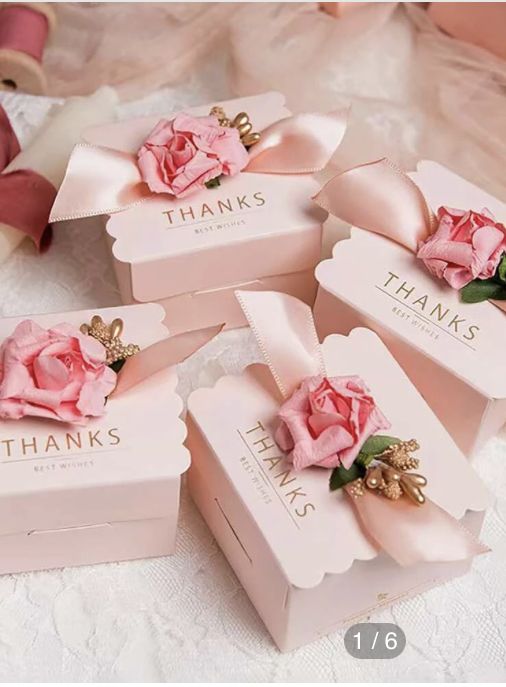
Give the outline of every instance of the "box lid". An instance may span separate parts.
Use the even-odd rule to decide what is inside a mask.
[[[107,221],[107,231],[114,241],[112,250],[116,260],[130,264],[133,297],[140,301],[156,300],[178,294],[229,286],[258,278],[303,271],[314,267],[320,255],[321,225],[326,214],[310,200],[319,187],[314,178],[307,174],[278,175],[244,172],[232,178],[222,178],[220,187],[206,190],[182,199],[158,195],[113,216]],[[161,117],[155,116],[90,129],[85,134],[85,141],[134,153]],[[290,114],[284,105],[284,97],[278,93],[270,93],[218,103],[232,115],[245,110],[258,131],[270,124]],[[197,115],[209,114],[210,104],[185,110]]]
[[[372,560],[378,553],[362,530],[347,497],[341,492],[330,492],[328,483],[330,471],[315,467],[295,472],[273,440],[276,417],[281,399],[267,366],[256,365],[249,368],[240,376],[222,377],[214,388],[196,390],[188,400],[189,412],[222,466],[240,501],[254,520],[289,583],[300,588],[308,588],[318,585],[325,575],[344,572],[357,560]],[[417,454],[421,461],[420,470],[427,478],[426,495],[458,520],[469,510],[481,511],[489,504],[489,496],[484,486],[425,402],[379,338],[371,330],[355,329],[348,336],[330,335],[322,345],[328,376],[358,374],[365,380],[382,411],[392,424],[390,434],[406,439],[417,438],[421,447]],[[233,522],[234,526],[240,535],[241,522]]]
[[[434,278],[412,252],[384,237],[353,227],[350,239],[340,241],[335,245],[332,258],[319,264],[315,275],[323,288],[347,304],[366,314],[367,318],[389,329],[418,350],[491,399],[506,398],[506,358],[503,353],[506,342],[506,314],[489,302],[471,304],[463,303],[458,292],[448,286],[446,282]],[[430,206],[436,208],[442,205],[458,208],[487,208],[499,219],[506,217],[506,205],[437,163],[423,160],[411,176],[422,190]]]
[[[169,368],[154,375],[122,394],[109,400],[105,417],[92,419],[85,427],[53,421],[29,418],[13,421],[0,420],[0,534],[26,532],[111,522],[159,517],[166,517],[177,505],[167,504],[167,483],[178,479],[189,466],[189,453],[183,445],[187,429],[179,417],[184,405],[176,392],[177,377],[175,368]],[[167,337],[168,332],[163,323],[164,309],[155,304],[141,305],[32,316],[44,328],[67,322],[80,326],[97,313],[108,323],[118,316],[124,320],[123,340],[127,343],[136,343],[142,348]],[[0,319],[0,342],[9,336],[17,325],[27,317]]]

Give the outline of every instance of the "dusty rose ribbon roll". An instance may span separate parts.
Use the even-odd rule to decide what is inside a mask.
[[[367,490],[361,498],[348,498],[368,537],[402,566],[412,565],[422,562],[445,562],[466,560],[489,550],[461,525],[457,520],[428,498],[421,507],[402,498],[393,502]],[[279,293],[238,291],[236,294],[276,383],[284,398],[288,396],[307,378],[317,374],[326,374],[324,362],[318,341],[310,307],[291,296]]]
[[[117,150],[100,146],[80,144],[76,146],[71,156],[65,177],[51,211],[50,221],[60,221],[118,212],[139,203],[153,195],[142,179],[135,155],[136,150]],[[275,174],[310,174],[325,168],[343,138],[346,128],[347,111],[325,114],[306,113],[292,116],[274,123],[263,131],[259,142],[251,148],[249,163],[244,172]]]
[[[0,223],[16,228],[31,238],[39,249],[44,250],[49,246],[51,239],[51,230],[48,224],[48,210],[51,206],[56,196],[56,190],[50,182],[34,171],[21,169],[0,175]],[[0,172],[20,153],[19,142],[4,109],[0,105]]]
[[[36,94],[46,93],[46,79],[42,66],[42,58],[45,45],[49,34],[56,22],[54,13],[49,3],[2,3],[0,9],[0,89],[15,90]]]
[[[0,8],[0,49],[7,49],[23,53],[30,56],[38,62],[41,62],[44,48],[49,30],[49,22],[45,14],[33,8],[19,4],[12,4]]]

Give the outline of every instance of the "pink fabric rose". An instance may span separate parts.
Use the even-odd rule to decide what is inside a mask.
[[[143,179],[153,193],[170,193],[177,197],[182,197],[204,188],[205,183],[222,175],[233,176],[245,168],[249,160],[247,151],[242,143],[237,129],[220,126],[215,116],[194,117],[183,113],[178,115],[173,120],[161,119],[149,135],[138,152],[138,164]]]
[[[30,319],[18,324],[13,334],[0,346],[0,418],[7,420],[31,416],[48,418],[71,423],[85,424],[87,418],[104,415],[106,397],[112,392],[116,384],[116,373],[106,365],[106,351],[104,346],[95,339],[82,333],[69,324],[61,324],[46,331]]]
[[[314,465],[326,468],[334,468],[342,464],[347,469],[351,466],[365,441],[380,430],[389,428],[390,424],[377,407],[362,379],[358,376],[329,378],[321,376],[306,378],[299,388],[281,407],[279,412],[280,424],[275,435],[276,441],[282,450],[291,452],[290,456],[296,471]]]
[[[504,225],[496,222],[491,213],[485,209],[480,213],[441,207],[437,213],[439,223],[436,231],[419,247],[417,255],[433,275],[448,282],[453,288],[459,290],[475,279],[485,279],[493,277],[503,254],[506,250],[506,229]]]

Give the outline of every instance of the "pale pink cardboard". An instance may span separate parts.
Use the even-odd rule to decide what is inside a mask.
[[[321,256],[322,221],[326,215],[310,201],[319,186],[310,174],[279,175],[244,172],[232,178],[222,178],[220,188],[206,190],[182,199],[158,195],[134,207],[111,216],[106,225],[122,299],[125,303],[158,301],[166,308],[168,325],[173,333],[225,322],[228,327],[243,326],[246,320],[232,297],[234,289],[260,288],[287,292],[313,305],[316,292],[313,271]],[[90,129],[85,134],[85,141],[122,149],[137,149],[161,117],[155,116]],[[289,115],[282,94],[273,92],[219,103],[231,116],[246,110],[257,131]],[[208,114],[212,104],[184,110],[197,115]]]
[[[84,427],[30,418],[0,422],[0,573],[6,573],[164,555],[173,552],[179,505],[180,476],[189,466],[189,453],[183,444],[187,431],[179,416],[184,405],[176,392],[177,378],[175,368],[167,368],[123,394],[108,401],[106,416],[92,420]],[[99,314],[108,322],[117,317],[124,319],[124,343],[137,343],[143,348],[169,336],[163,323],[164,311],[158,304],[141,305],[56,314],[31,316],[43,327],[69,322],[78,326]],[[4,340],[25,317],[0,319],[0,341]]]
[[[367,325],[379,334],[465,454],[470,455],[477,451],[490,436],[497,432],[506,420],[506,314],[491,303],[467,304],[461,302],[459,294],[444,282],[432,277],[421,261],[405,248],[385,238],[357,228],[351,228],[351,238],[335,244],[332,259],[324,261],[317,267],[316,276],[320,284],[314,312],[319,335],[323,337],[332,332],[346,333],[356,326]],[[423,161],[411,176],[421,188],[432,208],[444,205],[456,208],[482,210],[485,206],[501,221],[506,215],[506,205],[435,162]]]
[[[401,569],[391,558],[376,551],[361,529],[345,494],[328,490],[329,470],[315,468],[294,472],[272,438],[281,397],[266,365],[253,365],[241,375],[222,377],[214,388],[196,390],[188,400],[188,445],[193,456],[188,481],[194,500],[279,648],[288,651],[344,626],[357,622],[378,610],[466,572],[470,563],[423,564]],[[421,471],[428,477],[426,495],[478,535],[489,497],[480,480],[380,339],[371,330],[355,329],[348,337],[333,335],[324,340],[323,351],[328,375],[358,374],[367,382],[378,404],[392,424],[391,434],[420,440]]]

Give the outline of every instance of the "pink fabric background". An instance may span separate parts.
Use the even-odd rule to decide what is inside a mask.
[[[324,111],[352,103],[352,125],[338,161],[345,166],[388,154],[395,162],[408,167],[421,157],[436,159],[503,198],[506,194],[502,163],[506,156],[506,62],[483,49],[447,36],[435,26],[428,13],[417,5],[397,3],[364,3],[336,18],[319,10],[316,3],[111,3],[63,3],[54,6],[58,16],[58,27],[45,52],[44,65],[48,78],[50,95],[62,96],[90,92],[103,83],[115,84],[123,101],[138,98],[166,85],[190,85],[196,77],[196,70],[207,71],[218,62],[225,65],[227,76],[222,95],[245,95],[272,89],[284,91],[291,109]]]

